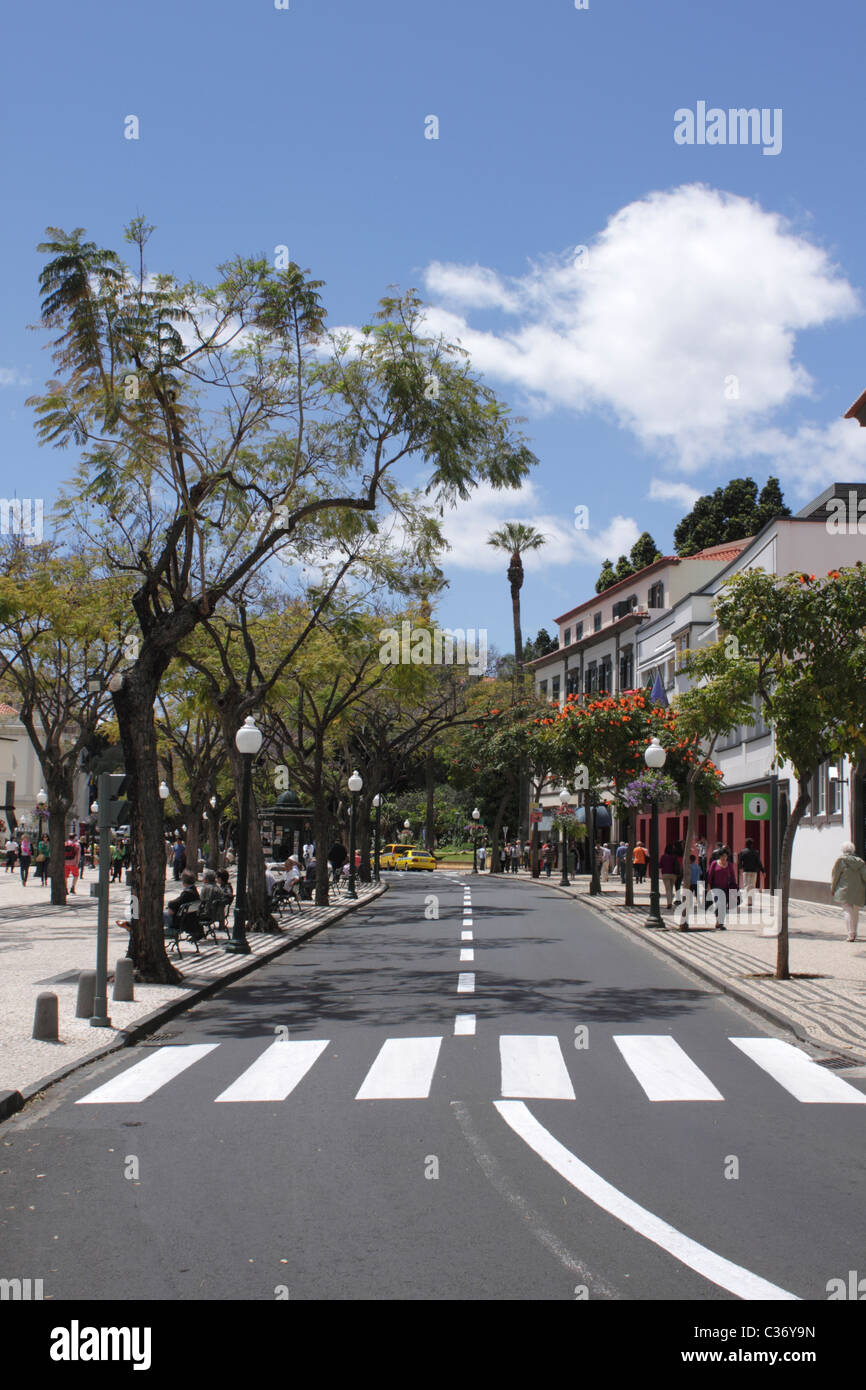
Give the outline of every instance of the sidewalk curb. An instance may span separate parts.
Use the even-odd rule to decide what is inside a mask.
[[[310,926],[307,930],[287,941],[282,942],[275,939],[275,949],[259,955],[242,958],[235,968],[201,986],[193,988],[180,999],[162,1005],[140,1019],[128,1029],[120,1030],[109,1041],[71,1063],[19,1090],[0,1090],[0,1124],[19,1111],[36,1096],[91,1062],[135,1043],[167,1022],[214,994],[227,985],[233,983],[306,941],[361,907],[373,902],[388,891],[389,884],[381,883],[360,901],[334,907],[333,915]]]
[[[590,911],[601,921],[612,922],[655,951],[705,983],[709,983],[776,1026],[783,1027],[808,1046],[840,1050],[841,1044],[819,1042],[786,1013],[755,1000],[747,991],[706,967],[682,960],[676,952],[663,945],[664,933],[638,926],[617,916],[615,908],[600,908],[593,900],[587,901],[557,884],[550,886]],[[846,1046],[843,1055],[855,1063],[866,1064],[866,1045],[858,1051]]]

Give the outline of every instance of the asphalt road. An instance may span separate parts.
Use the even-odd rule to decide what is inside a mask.
[[[818,1066],[785,1035],[714,993],[622,931],[538,883],[441,873],[392,877],[386,896],[220,993],[142,1044],[80,1070],[0,1127],[0,1277],[41,1277],[51,1299],[636,1300],[827,1299],[826,1282],[862,1265],[866,1222],[864,1085]]]

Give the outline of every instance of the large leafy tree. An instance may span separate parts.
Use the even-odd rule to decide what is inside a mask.
[[[100,575],[100,556],[90,553],[60,555],[49,543],[29,549],[15,540],[5,549],[0,576],[0,607],[6,618],[0,621],[0,683],[13,699],[40,763],[48,800],[51,900],[54,905],[65,904],[64,845],[67,818],[74,801],[76,779],[83,758],[94,745],[112,710],[108,686],[128,662],[124,625],[129,623],[129,609],[124,603],[123,587]]]
[[[328,515],[359,514],[374,529],[383,509],[400,510],[399,466],[421,468],[433,506],[467,496],[482,479],[495,487],[517,487],[534,460],[501,402],[473,375],[464,353],[441,338],[422,336],[422,304],[413,292],[383,299],[376,320],[355,337],[327,335],[320,284],[295,264],[277,270],[262,258],[237,256],[222,266],[215,284],[180,283],[167,274],[147,276],[143,254],[152,229],[139,217],[126,231],[138,254],[134,270],[76,230],[49,229],[41,278],[43,324],[52,332],[57,377],[34,399],[41,440],[59,447],[73,443],[81,450],[79,467],[65,503],[65,517],[104,550],[112,568],[131,577],[139,650],[114,698],[130,793],[141,915],[130,946],[144,979],[172,982],[178,976],[165,955],[162,924],[162,818],[153,709],[162,677],[183,641],[277,551],[292,550]]]
[[[755,534],[768,522],[780,516],[790,516],[790,510],[784,503],[778,479],[770,476],[759,495],[757,485],[752,478],[733,479],[726,485],[698,499],[691,510],[675,527],[674,538],[676,553],[681,556],[691,555],[704,548],[728,541],[738,540]]]
[[[810,784],[817,768],[826,758],[846,756],[855,762],[866,754],[866,568],[859,562],[855,567],[830,571],[824,581],[806,573],[779,577],[757,569],[732,576],[717,597],[715,608],[720,630],[728,640],[729,660],[744,663],[748,679],[753,679],[768,722],[773,726],[778,762],[791,761],[797,784],[797,796],[787,823],[780,856],[781,907],[775,978],[789,979],[788,911],[792,854],[796,832],[810,801]]]

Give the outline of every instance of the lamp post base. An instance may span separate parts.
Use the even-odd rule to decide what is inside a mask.
[[[232,954],[251,954],[251,947],[245,938],[241,940],[232,940],[227,943],[225,947],[225,951]]]
[[[660,914],[660,898],[658,894],[651,893],[650,898],[650,908],[648,917],[644,924],[646,928],[659,928],[664,929],[666,925]]]

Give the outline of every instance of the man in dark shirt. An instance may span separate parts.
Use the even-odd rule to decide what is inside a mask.
[[[756,889],[758,874],[766,872],[758,852],[754,847],[752,839],[746,838],[745,847],[739,853],[737,862],[741,877],[743,903],[747,908],[751,906],[752,896]]]
[[[164,909],[164,926],[166,930],[174,930],[175,914],[178,908],[187,903],[199,902],[200,900],[194,877],[191,872],[184,870],[181,876],[181,881],[184,886],[180,894],[169,902]]]
[[[339,882],[343,864],[347,857],[347,852],[344,845],[340,842],[335,842],[330,849],[328,853],[328,860],[332,869],[332,877],[335,884]]]

